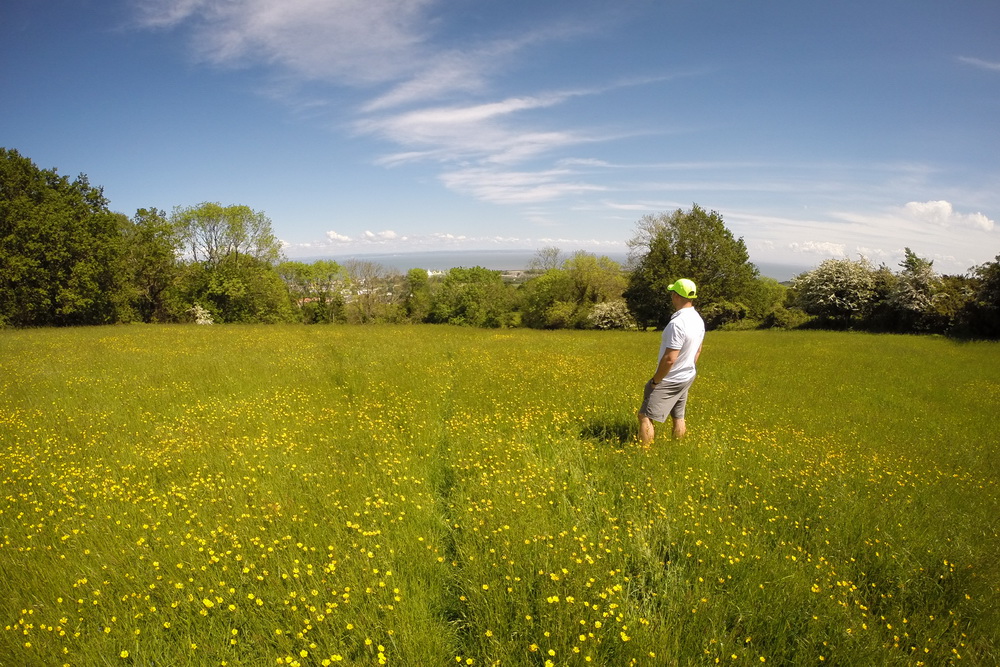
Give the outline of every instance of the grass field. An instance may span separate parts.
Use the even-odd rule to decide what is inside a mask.
[[[1000,345],[929,338],[814,332],[710,332],[688,411],[689,438],[674,444],[663,427],[650,454],[631,442],[640,387],[654,370],[657,333],[494,331],[439,327],[176,326],[0,331],[0,665],[631,665],[995,665],[1000,663],[1000,504],[996,424],[1000,393]]]

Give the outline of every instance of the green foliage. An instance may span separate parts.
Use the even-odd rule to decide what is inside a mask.
[[[490,270],[477,266],[471,268],[457,267],[449,270],[434,295],[429,318],[431,322],[444,323],[466,326],[494,328],[511,326],[514,322],[511,307],[513,300],[511,289],[503,282],[499,271]]]
[[[185,244],[192,259],[197,262],[202,262],[213,268],[229,258],[248,256],[265,264],[274,265],[281,260],[281,243],[273,233],[270,219],[262,212],[255,211],[244,205],[223,206],[218,203],[207,202],[191,207],[175,207],[171,217],[172,222],[182,231]]]
[[[920,257],[907,247],[898,273],[894,273],[884,266],[875,267],[867,260],[827,260],[818,267],[797,277],[790,292],[793,303],[819,319],[815,323],[825,326],[905,333],[942,333],[958,336],[991,338],[1000,337],[1000,329],[990,323],[997,310],[990,306],[989,288],[984,288],[998,263],[988,263],[972,270],[973,276],[940,276],[933,269],[933,262]]]
[[[318,260],[308,264],[297,261],[283,261],[276,268],[277,272],[286,285],[292,300],[301,315],[301,320],[306,324],[335,322],[343,319],[344,301],[341,291],[346,277],[338,263],[331,260]]]
[[[940,278],[932,268],[933,262],[919,257],[907,246],[904,259],[900,264],[902,271],[897,275],[895,283],[889,293],[885,304],[899,330],[923,332],[940,329],[940,323],[936,317],[934,306],[935,295],[939,290]]]
[[[522,286],[522,321],[524,325],[533,328],[559,328],[560,318],[557,312],[566,308],[557,307],[556,304],[568,304],[572,307],[571,301],[573,289],[570,278],[567,272],[558,268],[549,268],[542,275],[532,278]]]
[[[117,321],[122,278],[119,273],[122,248],[118,217],[109,211],[101,188],[91,186],[85,174],[72,181],[53,170],[41,170],[15,150],[0,149],[0,309],[0,325],[29,326],[95,324]]]
[[[287,285],[274,268],[281,258],[281,247],[271,228],[271,221],[262,213],[243,205],[224,206],[208,202],[192,207],[175,207],[170,221],[180,233],[191,259],[183,272],[181,282],[183,298],[191,304],[199,304],[208,310],[217,323],[271,323],[292,321],[294,315]]]
[[[583,251],[578,251],[561,263],[561,268],[549,268],[541,275],[531,279],[522,287],[522,320],[525,325],[534,328],[586,328],[592,326],[590,315],[596,305],[620,300],[625,286],[625,279],[620,265],[606,256],[599,256]],[[558,256],[558,249],[546,249],[547,254],[536,259],[539,266],[549,266]]]
[[[164,212],[154,208],[146,209],[138,209],[132,220],[123,220],[123,269],[128,288],[127,300],[129,312],[141,322],[164,322],[175,321],[179,316],[178,294],[176,288],[180,273],[178,257],[183,242],[181,230],[168,220]]]
[[[405,321],[448,323],[479,327],[588,328],[663,327],[673,311],[666,286],[681,276],[693,279],[699,286],[698,306],[710,328],[787,328],[824,326],[878,331],[944,333],[957,336],[1000,338],[1000,256],[962,276],[939,276],[930,262],[907,248],[898,274],[864,260],[828,260],[796,278],[790,289],[757,273],[742,239],[735,239],[718,214],[698,207],[642,218],[631,241],[629,273],[607,257],[579,251],[566,259],[557,247],[541,248],[531,263],[528,281],[516,289],[503,283],[498,273],[478,267],[452,269],[441,281],[416,268],[404,277],[373,262],[282,262],[281,246],[266,215],[245,205],[224,206],[211,202],[175,208],[169,218],[157,208],[139,209],[132,218],[110,212],[101,188],[91,186],[85,174],[72,181],[52,170],[41,170],[15,150],[0,149],[0,327],[189,321],[195,303],[218,322],[388,323]]]
[[[727,301],[716,300],[705,307],[699,308],[699,312],[702,316],[705,322],[706,328],[710,330],[738,322],[746,318],[748,313],[747,307],[741,303],[734,303]]]
[[[761,322],[760,327],[767,329],[773,328],[782,329],[794,329],[802,327],[811,320],[812,317],[799,308],[787,308],[782,305],[778,305],[765,315]]]
[[[221,322],[262,323],[292,322],[292,310],[286,286],[271,265],[252,257],[242,257],[232,255],[222,260],[211,274],[207,296],[222,316]]]
[[[964,311],[959,317],[963,333],[970,336],[985,338],[1000,338],[1000,254],[994,261],[985,263],[973,269],[975,285],[973,294]]]
[[[742,302],[746,309],[747,317],[758,320],[764,317],[775,308],[784,304],[789,289],[771,277],[759,276],[753,282],[751,288],[746,291]]]
[[[415,268],[408,271],[404,285],[403,309],[406,317],[409,321],[418,323],[426,321],[430,315],[432,304],[432,296],[429,276],[427,270],[419,268]]]
[[[759,272],[751,262],[743,238],[735,239],[718,212],[707,212],[695,204],[690,211],[677,210],[672,213],[644,217],[638,222],[636,234],[630,241],[632,268],[624,296],[640,326],[661,328],[666,325],[673,311],[667,286],[682,277],[692,279],[698,287],[698,304],[701,311],[716,302],[748,303],[754,293]]]

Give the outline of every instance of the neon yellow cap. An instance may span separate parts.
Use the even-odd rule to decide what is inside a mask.
[[[687,299],[695,299],[697,295],[697,289],[695,283],[688,279],[682,278],[669,285],[667,289],[674,292]]]

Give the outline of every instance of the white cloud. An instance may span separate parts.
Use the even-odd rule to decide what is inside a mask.
[[[423,235],[402,235],[388,230],[380,233],[366,231],[353,238],[331,232],[327,233],[327,242],[320,242],[289,244],[285,246],[290,255],[317,254],[325,251],[332,254],[355,253],[398,253],[445,250],[458,251],[475,251],[487,249],[518,250],[533,250],[542,247],[555,245],[569,252],[579,249],[601,252],[625,252],[625,242],[618,240],[605,240],[593,238],[563,238],[500,236],[474,236],[444,232],[436,232]]]
[[[430,0],[283,0],[279,3],[267,0],[144,0],[140,6],[140,21],[148,27],[173,27],[187,21],[195,26],[192,42],[203,58],[218,64],[275,63],[300,77],[356,83],[384,82],[413,74],[426,59],[425,48],[429,23],[428,10],[434,3]]]
[[[916,202],[909,202],[903,206],[903,214],[908,218],[918,222],[929,223],[946,227],[962,227],[978,229],[985,231],[992,231],[996,223],[980,212],[969,214],[962,214],[955,211],[951,203],[947,201],[939,200],[938,201]]]
[[[381,242],[394,240],[398,238],[398,235],[393,230],[387,230],[375,233],[366,230],[363,234],[363,239],[372,242]]]
[[[462,106],[432,107],[391,115],[365,118],[355,123],[355,129],[362,134],[373,135],[412,149],[381,158],[378,163],[388,167],[425,158],[448,162],[473,159],[485,163],[509,164],[523,161],[562,147],[600,140],[576,132],[530,129],[516,125],[516,113],[552,107],[582,92],[565,92],[538,96],[514,97],[495,102]]]
[[[957,59],[964,63],[985,69],[996,71],[1000,71],[1000,62],[992,62],[983,60],[978,58],[961,56]]]
[[[794,242],[787,245],[793,252],[813,254],[824,256],[837,257],[845,257],[846,244],[830,242],[824,242],[808,241],[802,243]]]
[[[483,167],[475,167],[442,174],[441,179],[448,188],[494,203],[534,203],[551,200],[569,195],[604,190],[602,186],[572,181],[572,172],[560,169],[532,172],[504,171]]]

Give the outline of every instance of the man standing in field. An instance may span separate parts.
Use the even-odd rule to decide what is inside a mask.
[[[700,355],[705,332],[704,321],[692,305],[697,295],[695,282],[682,278],[668,286],[675,311],[662,334],[657,367],[653,376],[645,385],[642,404],[638,412],[640,442],[646,449],[652,444],[655,435],[653,421],[664,423],[668,415],[673,419],[673,438],[678,439],[686,435],[685,408],[689,389],[696,376],[696,364]]]

